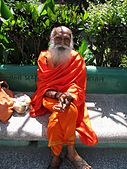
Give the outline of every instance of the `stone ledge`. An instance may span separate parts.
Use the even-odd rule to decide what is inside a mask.
[[[115,94],[111,95],[107,94],[88,94],[87,97],[87,102],[86,102],[91,121],[92,126],[94,130],[97,134],[99,139],[99,143],[127,143],[127,93],[126,95],[122,94]],[[47,127],[47,123],[49,115],[42,116],[35,118],[31,118],[27,112],[25,115],[19,115],[15,112],[7,124],[0,123],[0,139],[3,140],[26,140],[30,141],[39,140],[47,140],[47,134],[46,136]],[[79,141],[78,138],[77,136],[77,141]]]
[[[127,143],[127,95],[121,94],[115,94],[111,95],[107,94],[91,94],[87,95],[87,105],[91,121],[93,129],[97,134],[99,138],[99,143]]]

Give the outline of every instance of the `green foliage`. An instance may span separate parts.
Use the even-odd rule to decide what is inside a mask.
[[[127,51],[127,17],[126,13],[127,9],[127,0],[92,0],[88,1],[88,0],[83,1],[79,0],[74,3],[61,3],[57,4],[52,0],[47,0],[42,3],[38,0],[23,0],[25,1],[6,0],[6,4],[13,13],[13,17],[12,17],[7,20],[1,18],[0,23],[0,63],[28,64],[36,65],[36,61],[41,50],[48,48],[49,38],[52,28],[56,26],[63,25],[67,26],[72,30],[74,37],[74,48],[79,51],[84,58],[87,65],[109,66],[114,67],[118,67],[120,66],[127,67],[126,61]],[[86,39],[87,41],[83,40]]]
[[[0,17],[7,19],[12,16],[12,14],[8,7],[7,6],[4,2],[4,0],[0,0]]]
[[[127,9],[127,2],[122,0],[115,1],[113,0],[104,4],[92,5],[91,3],[91,6],[88,11],[89,15],[87,22],[85,31],[89,46],[96,59],[96,62],[98,66],[105,66],[118,67],[121,63],[122,57],[127,54],[127,17],[126,13]]]
[[[95,65],[95,60],[94,56],[88,47],[86,40],[84,39],[81,44],[81,45],[78,50],[78,51],[84,59],[87,66],[88,65]]]
[[[16,1],[14,7],[12,2],[13,13],[14,16],[7,20],[6,23],[3,23],[1,29],[1,33],[6,35],[8,39],[9,44],[9,48],[12,49],[8,54],[8,63],[21,64],[35,64],[39,54],[42,49],[47,49],[48,47],[49,38],[52,28],[55,26],[63,25],[68,26],[72,29],[73,33],[77,35],[74,37],[75,43],[75,48],[77,48],[81,42],[83,38],[82,34],[83,32],[84,23],[88,17],[88,13],[84,10],[84,13],[79,13],[79,11],[78,6],[68,5],[60,5],[62,4],[56,5],[53,0],[47,0],[44,4],[38,3],[40,2],[36,3],[29,2],[29,3],[21,1]],[[6,44],[7,49],[8,48],[8,44]],[[3,60],[3,63],[5,63],[5,60]]]
[[[122,59],[121,57],[121,62],[120,67],[127,67],[127,56],[125,55],[123,55]]]

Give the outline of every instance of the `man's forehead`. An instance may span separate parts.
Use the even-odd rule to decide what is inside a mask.
[[[71,31],[70,29],[64,26],[59,26],[61,27],[54,28],[54,31],[53,36],[65,34],[69,35],[71,37],[72,32]]]

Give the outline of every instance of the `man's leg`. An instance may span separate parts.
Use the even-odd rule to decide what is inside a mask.
[[[75,135],[76,122],[77,116],[77,110],[76,106],[72,103],[65,111],[66,112],[52,112],[51,116],[49,117],[48,130],[48,134],[49,148],[50,146],[52,150],[54,155],[59,156],[61,151],[62,151],[62,145],[65,144],[69,144],[74,145],[75,143],[76,136]]]
[[[57,165],[59,162],[59,156],[62,150],[63,143],[64,144],[69,144],[73,145],[75,144],[75,140],[76,136],[75,137],[76,122],[78,113],[77,108],[73,103],[67,108],[66,108],[65,112],[55,112],[52,108],[55,103],[57,102],[52,99],[47,98],[43,100],[43,105],[51,111],[52,113],[49,118],[48,129],[48,139],[49,143],[48,146],[51,147],[52,152],[53,156],[53,158],[52,162],[51,162],[53,166]]]
[[[62,150],[63,142],[62,138],[63,138],[61,130],[61,127],[58,121],[58,112],[52,112],[52,113],[49,118],[48,129],[48,147],[50,147],[51,148],[52,160],[50,164],[53,167],[58,167],[60,164],[60,154]]]
[[[51,151],[52,158],[52,162],[51,160],[50,166],[56,168],[54,167],[59,168],[61,161],[60,157],[60,153],[61,151],[60,150],[62,146],[60,148],[59,145],[51,147],[52,153]],[[57,154],[54,154],[54,152],[58,151],[54,149],[59,149],[59,154],[55,155]]]

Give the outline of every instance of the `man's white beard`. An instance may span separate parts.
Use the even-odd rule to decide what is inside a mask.
[[[64,64],[68,62],[70,59],[70,53],[72,49],[70,49],[72,48],[67,46],[63,45],[65,46],[61,45],[54,45],[52,42],[49,47],[49,50],[51,54],[53,64],[55,65],[53,66],[56,66],[60,64]]]

